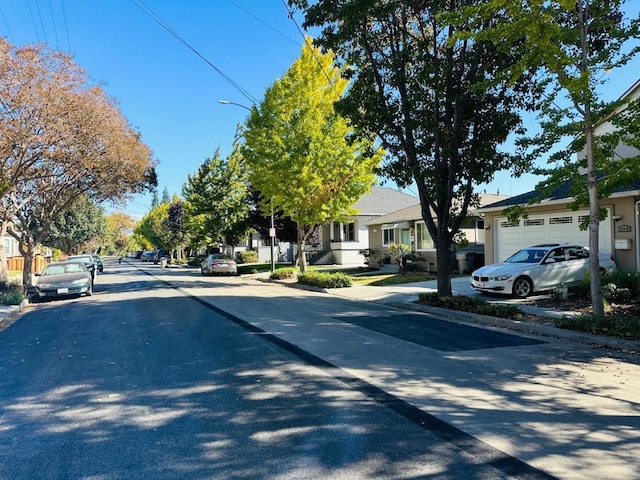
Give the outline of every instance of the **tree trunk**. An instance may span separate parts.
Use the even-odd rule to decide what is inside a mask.
[[[33,263],[35,255],[35,249],[30,245],[20,242],[20,251],[24,259],[24,262],[22,278],[23,287],[27,290],[32,287],[32,279]]]
[[[590,254],[589,259],[590,281],[590,287],[592,303],[592,311],[594,315],[604,315],[603,295],[600,275],[599,252],[599,218],[600,210],[597,189],[597,181],[593,148],[593,128],[587,122],[586,127],[587,159],[587,185],[589,201],[589,210],[590,214],[589,225],[589,248]]]
[[[589,260],[591,297],[592,301],[592,311],[594,315],[604,315],[603,295],[600,275],[599,256],[599,219],[600,211],[597,184],[597,174],[594,153],[594,128],[591,107],[591,101],[590,96],[586,94],[584,104],[584,129],[586,146],[587,170],[587,187],[590,217],[589,222],[589,247],[590,253]],[[582,60],[580,69],[582,73],[589,73],[589,68],[588,58],[589,48],[587,37],[589,12],[588,8],[589,4],[584,4],[581,0],[578,4],[578,11],[581,33]]]
[[[298,259],[298,263],[301,273],[305,273],[307,268],[306,256],[305,254],[306,238],[306,234],[304,225],[297,223],[298,227],[297,229],[298,233],[298,250],[297,255]]]
[[[439,298],[452,296],[451,277],[451,244],[445,239],[441,239],[437,243],[436,247],[437,279],[437,292]]]
[[[7,230],[8,222],[3,220],[0,224],[0,282],[9,282],[9,274],[6,253],[4,249],[4,239],[7,234]]]

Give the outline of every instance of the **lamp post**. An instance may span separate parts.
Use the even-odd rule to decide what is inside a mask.
[[[249,107],[239,103],[233,102],[227,100],[221,99],[222,100],[218,100],[218,103],[226,105],[233,105],[238,106],[247,110],[251,111],[252,109]]]
[[[269,230],[270,246],[271,273],[275,272],[275,265],[274,246],[276,234],[275,232],[273,204],[271,199],[271,221],[271,225]],[[242,104],[222,99],[217,102],[225,105],[233,105],[238,106],[252,112],[252,108]]]

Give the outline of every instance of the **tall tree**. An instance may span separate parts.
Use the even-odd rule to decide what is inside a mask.
[[[133,242],[132,235],[133,229],[136,223],[134,219],[129,215],[122,212],[115,212],[106,216],[106,235],[107,239],[105,241],[108,251],[113,252],[114,251],[120,253],[129,250],[133,250]]]
[[[42,46],[14,49],[0,39],[0,51],[15,68],[1,73],[5,76],[0,84],[11,86],[6,91],[1,88],[0,111],[7,121],[0,121],[0,144],[2,172],[7,188],[0,192],[0,235],[11,225],[10,233],[21,241],[21,251],[26,255],[23,276],[26,286],[30,285],[31,267],[34,251],[47,233],[53,219],[72,206],[75,201],[84,196],[97,203],[105,201],[121,201],[156,184],[154,165],[149,148],[141,141],[139,133],[130,127],[115,103],[101,88],[88,84],[85,74],[67,55],[50,51]],[[0,263],[6,270],[6,261],[0,252]],[[7,172],[16,173],[12,178]]]
[[[250,182],[263,198],[262,209],[264,215],[280,211],[298,224],[298,261],[302,271],[306,270],[305,245],[317,226],[330,220],[341,221],[353,213],[352,206],[362,195],[369,191],[375,179],[374,170],[379,164],[382,155],[367,137],[355,138],[348,121],[334,110],[334,104],[341,98],[348,84],[334,64],[334,56],[329,53],[324,54],[306,38],[301,55],[281,78],[268,88],[259,107],[252,109],[244,135],[245,139],[244,155],[250,172]]]
[[[350,80],[350,87],[338,108],[359,130],[376,133],[388,153],[382,172],[402,186],[415,182],[421,204],[422,216],[436,247],[438,288],[439,296],[451,296],[451,252],[455,237],[470,208],[479,201],[473,187],[491,180],[495,172],[517,165],[518,159],[498,149],[510,133],[522,126],[517,109],[524,106],[523,98],[514,94],[520,86],[497,82],[495,75],[501,67],[514,61],[514,52],[501,52],[491,42],[456,40],[457,29],[446,19],[447,15],[477,0],[442,0],[422,1],[390,0],[319,0],[312,5],[306,0],[289,0],[305,10],[305,26],[322,28],[319,44],[335,52],[344,68],[343,75]]]
[[[514,81],[520,79],[525,66],[537,69],[542,82],[548,86],[541,112],[541,133],[535,137],[521,140],[522,155],[531,162],[544,155],[549,155],[550,169],[538,169],[537,173],[550,175],[538,187],[542,191],[552,190],[561,183],[569,182],[574,201],[569,205],[575,209],[589,205],[589,250],[595,253],[590,256],[591,297],[594,314],[601,315],[605,312],[599,270],[599,224],[606,214],[598,199],[609,197],[618,187],[629,185],[640,176],[640,157],[621,158],[614,153],[621,142],[636,146],[640,135],[637,103],[604,102],[599,94],[601,87],[607,80],[607,71],[624,65],[639,51],[640,47],[630,45],[628,41],[639,38],[640,16],[626,21],[622,10],[626,0],[507,0],[487,0],[481,8],[476,6],[463,11],[464,22],[469,24],[469,19],[484,23],[491,12],[501,11],[500,20],[474,38],[492,41],[499,48],[508,50],[518,46],[524,54],[504,73]],[[611,122],[617,130],[596,137],[594,128],[602,122]]]
[[[41,242],[50,247],[57,248],[68,254],[79,253],[79,249],[90,241],[103,237],[106,231],[106,221],[103,209],[93,203],[87,197],[80,197],[72,206],[61,213],[53,219],[47,233]]]
[[[237,246],[238,242],[247,235],[249,228],[247,220],[250,207],[249,198],[249,191],[242,156],[236,139],[233,150],[226,160],[222,159],[220,151],[216,150],[214,156],[205,160],[194,175],[189,175],[187,181],[183,186],[182,192],[186,203],[186,227],[194,246],[211,245],[225,241],[233,247]]]

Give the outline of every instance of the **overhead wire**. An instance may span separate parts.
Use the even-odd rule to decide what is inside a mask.
[[[135,5],[179,41],[211,67],[246,98],[254,104],[258,103],[257,99],[214,64],[195,48],[190,44],[180,35],[174,30],[156,14],[141,0],[129,0]]]
[[[33,13],[30,0],[26,0],[27,5],[34,29],[38,42],[40,42],[40,37]]]
[[[64,26],[65,28],[68,51],[69,52],[71,52],[70,41],[68,26],[66,15],[66,12],[64,4],[64,0],[61,0],[62,11],[63,15]]]
[[[13,37],[6,18],[2,9],[2,7],[0,4],[0,16],[2,16],[4,22],[9,38],[12,43],[14,42]]]
[[[309,37],[308,33],[303,30],[300,26],[294,17],[294,13],[285,0],[281,0],[284,6],[288,13],[288,17],[289,17],[296,27],[301,36],[303,37],[305,46],[309,46]],[[329,75],[320,61],[315,52],[313,48],[310,48],[310,52],[311,52],[319,67],[334,92],[339,99],[343,96],[341,94],[337,89],[333,79]]]
[[[232,0],[226,0],[231,4],[245,13],[259,22],[288,40],[296,45],[301,46],[301,44],[294,39],[285,34],[281,31],[269,24],[240,5]]]
[[[48,40],[45,27],[44,24],[41,11],[38,0],[34,0],[35,2],[38,15],[42,29],[44,38],[46,43],[48,43]]]
[[[56,41],[56,47],[59,48],[59,41],[56,23],[51,2],[51,0],[48,0],[50,14],[51,16],[52,24]]]

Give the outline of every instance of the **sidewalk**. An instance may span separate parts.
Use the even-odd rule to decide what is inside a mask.
[[[22,312],[28,304],[26,300],[20,305],[0,305],[0,331],[1,331],[10,325],[16,318],[18,313]]]
[[[437,292],[437,280],[386,286],[372,286],[355,284],[350,288],[328,289],[319,289],[328,294],[354,300],[367,301],[397,308],[430,313],[451,321],[459,321],[479,324],[549,337],[561,338],[579,343],[630,352],[640,352],[640,342],[562,329],[553,326],[553,318],[561,318],[567,316],[575,316],[576,312],[537,307],[522,304],[522,300],[506,296],[490,296],[477,292],[471,287],[469,276],[452,278],[452,291],[454,295],[479,296],[491,303],[514,305],[526,313],[549,318],[549,322],[545,324],[531,323],[427,306],[414,303],[418,298],[419,293]],[[287,282],[286,285],[292,287],[314,289],[294,282]]]

